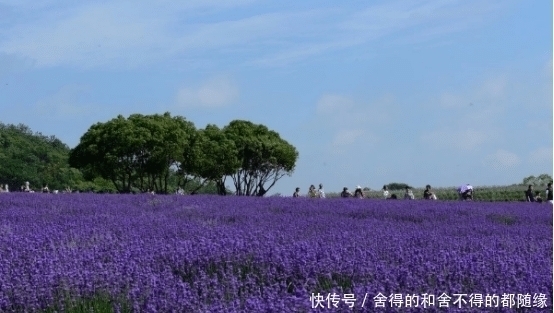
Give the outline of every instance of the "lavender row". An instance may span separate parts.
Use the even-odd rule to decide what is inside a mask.
[[[99,195],[3,194],[0,198],[0,311],[41,311],[61,303],[61,297],[66,294],[75,299],[89,298],[101,293],[126,301],[137,312],[261,312],[312,312],[310,298],[313,293],[392,294],[436,294],[479,293],[546,294],[549,310],[552,306],[552,207],[521,203],[488,203],[367,200],[227,197],[126,195]],[[370,303],[365,307],[351,310],[344,305],[339,311],[374,311]]]

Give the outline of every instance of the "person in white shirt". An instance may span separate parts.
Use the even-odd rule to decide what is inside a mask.
[[[468,200],[473,200],[473,188],[470,184],[466,184],[459,187],[458,187],[457,191],[459,196],[459,200],[463,201]]]
[[[321,185],[320,183],[319,186],[318,193],[317,193],[319,198],[325,198],[325,193],[323,187],[322,183]]]
[[[383,195],[384,199],[388,199],[389,197],[389,193],[390,195],[387,185],[384,185],[382,191],[383,189]]]

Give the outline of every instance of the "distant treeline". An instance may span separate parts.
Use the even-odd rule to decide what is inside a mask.
[[[40,190],[41,186],[48,185],[50,190],[64,190],[68,187],[74,191],[114,193],[118,191],[110,181],[100,177],[85,177],[82,171],[69,165],[70,148],[55,136],[46,136],[38,132],[34,132],[27,126],[22,124],[14,125],[0,123],[0,184],[9,186],[11,191],[17,191],[27,180],[33,190]],[[214,183],[208,183],[199,188],[201,182],[197,180],[192,180],[185,191],[212,194],[218,193]],[[176,173],[171,172],[168,178],[170,188],[177,188],[177,180]],[[133,192],[140,192],[140,189],[133,188]]]

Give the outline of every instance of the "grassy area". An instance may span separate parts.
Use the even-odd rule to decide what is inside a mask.
[[[55,303],[58,303],[42,311],[45,313],[55,313],[59,312],[74,313],[112,313],[116,312],[123,313],[128,313],[132,312],[132,308],[123,295],[118,298],[115,298],[105,293],[100,292],[89,298],[72,297],[71,295],[65,294],[60,300]]]
[[[513,185],[509,186],[474,186],[474,200],[479,201],[525,201],[524,193],[528,186],[518,185]],[[457,200],[458,196],[456,191],[457,187],[452,187],[448,188],[432,188],[439,200]],[[371,190],[369,191],[363,191],[367,198],[374,199],[382,199],[383,195],[381,190]],[[418,199],[423,199],[424,188],[413,188],[412,190],[417,200]],[[541,191],[541,197],[545,198],[546,185],[542,186],[534,186],[534,191]],[[404,194],[404,190],[390,190],[390,194],[396,194],[399,198],[403,198]],[[328,193],[327,196],[331,198],[340,196],[340,193]]]

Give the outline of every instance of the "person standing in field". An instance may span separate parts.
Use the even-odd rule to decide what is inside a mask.
[[[469,184],[465,184],[467,185],[463,185],[457,188],[457,192],[459,196],[459,200],[473,200],[473,187]]]
[[[528,188],[526,192],[525,191],[526,199],[529,202],[535,202],[535,196],[533,192],[533,187],[532,185],[528,185]]]
[[[546,199],[551,205],[553,202],[553,193],[552,182],[548,183],[546,191]]]
[[[309,187],[309,191],[308,194],[310,198],[315,198],[317,195],[317,191],[314,185],[312,185]]]
[[[325,198],[325,193],[323,187],[323,186],[320,182],[319,187],[317,194],[319,198]]]
[[[535,202],[540,203],[544,202],[543,201],[541,196],[540,195],[540,191],[535,191]]]
[[[435,194],[431,189],[431,187],[430,185],[426,185],[426,188],[423,195],[424,199],[431,200],[437,200],[437,198]]]
[[[412,190],[408,187],[404,188],[406,189],[404,197],[405,200],[413,200],[415,199],[415,195],[414,197]]]
[[[388,199],[389,197],[389,193],[390,195],[387,185],[384,185],[382,191],[383,189],[383,195],[384,199]]]
[[[350,191],[349,192],[347,187],[344,187],[342,192],[341,193],[341,197],[344,198],[348,198],[353,196],[351,192]]]
[[[358,185],[355,190],[354,195],[355,198],[361,199],[365,197],[364,193],[363,192],[362,187]]]
[[[294,194],[293,192],[293,197],[295,198],[299,197],[300,188],[298,186],[295,190]]]

